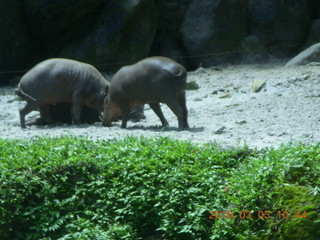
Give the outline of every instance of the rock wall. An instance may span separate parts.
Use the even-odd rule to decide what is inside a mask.
[[[51,57],[62,57],[75,59],[93,64],[101,71],[115,71],[123,65],[132,63],[142,58],[152,55],[162,55],[170,57],[185,65],[189,69],[194,69],[200,66],[208,66],[226,63],[239,63],[266,62],[271,57],[291,57],[307,47],[320,41],[319,34],[320,0],[167,0],[58,0],[54,1],[32,0],[2,0],[0,4],[0,83],[5,82],[23,73],[38,62]]]

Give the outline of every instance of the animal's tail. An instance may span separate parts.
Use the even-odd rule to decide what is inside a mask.
[[[164,70],[168,72],[178,78],[185,78],[187,74],[186,70],[185,69],[181,67],[176,67],[176,66],[174,67],[169,67],[171,68],[167,67],[167,69],[165,66]]]
[[[19,88],[15,90],[15,94],[21,97],[27,101],[32,101],[36,102],[36,99],[35,99],[29,95],[24,92],[19,85]]]

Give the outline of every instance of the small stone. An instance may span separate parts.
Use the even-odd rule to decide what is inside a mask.
[[[252,84],[252,88],[253,92],[257,93],[261,91],[265,86],[266,85],[266,81],[260,80],[254,80]]]
[[[237,124],[242,125],[247,123],[247,121],[245,120],[241,120],[243,121],[234,122]]]
[[[223,99],[227,98],[231,98],[231,94],[228,92],[224,92],[220,94],[219,93],[218,98]]]
[[[220,128],[213,133],[217,134],[221,134],[225,133],[226,127],[225,128],[224,126]]]
[[[194,81],[189,81],[191,82],[187,82],[186,86],[186,90],[198,90],[200,88],[198,84]]]
[[[281,132],[283,133],[279,133],[277,136],[279,137],[287,135],[287,133],[285,132]]]

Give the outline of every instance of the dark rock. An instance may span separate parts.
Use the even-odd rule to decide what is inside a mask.
[[[320,43],[316,43],[318,44],[315,44],[303,51],[292,59],[286,64],[286,67],[296,66],[301,65],[305,65],[311,62],[320,62]]]
[[[17,76],[15,77],[11,79],[10,78],[9,85],[12,86],[17,86],[18,85],[20,81],[22,76]]]
[[[188,63],[187,53],[178,34],[180,26],[183,20],[187,10],[188,5],[191,0],[174,0],[176,1],[168,0],[157,0],[156,3],[159,13],[159,23],[158,28],[154,42],[152,46],[152,50],[151,55],[156,55],[165,56],[170,58],[178,62],[186,67],[188,67],[187,61]]]
[[[247,121],[245,120],[240,121],[234,122],[237,124],[242,125],[247,124]]]
[[[222,134],[226,132],[226,127],[224,126],[220,128],[213,133],[215,134]]]
[[[311,26],[306,39],[305,43],[303,45],[302,50],[303,50],[313,45],[320,42],[320,19],[316,19]]]
[[[238,49],[243,39],[247,34],[248,30],[247,17],[247,0],[231,0],[227,1],[223,0],[193,0],[189,7],[181,29],[183,42],[190,57],[190,62],[193,68],[197,68],[202,63],[204,67],[210,66],[228,61],[232,61],[235,57],[235,53]]]
[[[21,75],[21,72],[16,72],[26,68],[29,64],[33,64],[34,59],[33,46],[32,42],[27,30],[27,26],[23,14],[23,8],[20,0],[2,0],[0,8],[0,76],[0,82],[8,81],[17,75]]]
[[[312,18],[315,13],[314,0],[290,0],[292,1],[284,0],[285,1],[273,0],[264,1],[258,0],[249,0],[249,11],[250,27],[251,31],[250,34],[258,36],[269,49],[271,53],[278,57],[283,57],[291,54],[300,47],[305,37],[312,22]]]
[[[104,8],[100,14],[90,33],[79,39],[73,41],[64,48],[60,56],[79,60],[93,64],[104,63],[100,66],[97,66],[100,70],[107,71],[112,68],[117,69],[123,65],[137,61],[148,56],[156,32],[158,17],[157,9],[153,1],[147,0],[138,0],[134,1],[120,0],[111,0]]]
[[[256,36],[248,36],[243,42],[241,46],[240,55],[240,63],[246,64],[261,63],[266,62],[269,60],[269,56],[268,52],[266,48],[259,38]]]
[[[38,62],[51,57],[62,57],[75,59],[93,64],[101,71],[113,72],[123,65],[129,64],[151,55],[160,55],[169,57],[184,65],[190,70],[196,69],[200,66],[206,67],[229,63],[252,63],[268,61],[268,53],[272,57],[290,57],[305,48],[320,41],[320,0],[137,0],[132,1],[124,0],[57,0],[53,1],[35,0],[2,0],[0,10],[0,84],[4,82],[9,83],[12,78],[23,74],[25,70],[33,66]]]
[[[107,0],[58,0],[54,1],[32,0],[24,0],[23,3],[24,11],[30,32],[40,51],[47,55],[46,57],[56,54],[57,51],[61,50],[62,46],[72,39],[76,35],[80,33],[87,32],[96,18],[96,13]]]

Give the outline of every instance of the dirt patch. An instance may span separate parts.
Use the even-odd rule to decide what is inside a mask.
[[[187,131],[177,131],[178,124],[176,116],[166,106],[162,105],[163,111],[171,127],[163,129],[160,126],[160,121],[151,109],[147,106],[145,112],[147,119],[137,123],[128,122],[128,129],[120,129],[121,122],[116,122],[109,128],[105,128],[99,122],[91,125],[85,124],[80,126],[66,125],[37,127],[33,126],[22,130],[19,125],[19,115],[18,111],[25,103],[17,100],[13,88],[0,88],[0,138],[30,138],[38,136],[52,136],[70,135],[81,136],[93,139],[110,139],[128,136],[164,136],[196,142],[217,142],[224,145],[241,145],[245,143],[252,147],[278,147],[281,143],[294,142],[314,143],[320,141],[320,66],[286,67],[281,64],[269,64],[267,65],[256,65],[232,66],[219,69],[215,67],[205,69],[201,68],[193,72],[189,72],[188,82],[194,81],[199,85],[199,89],[187,91],[187,105],[189,112],[189,124],[191,129]],[[262,84],[261,87],[254,85],[258,92],[253,92],[252,84]],[[36,116],[38,112],[34,112],[26,117]]]

